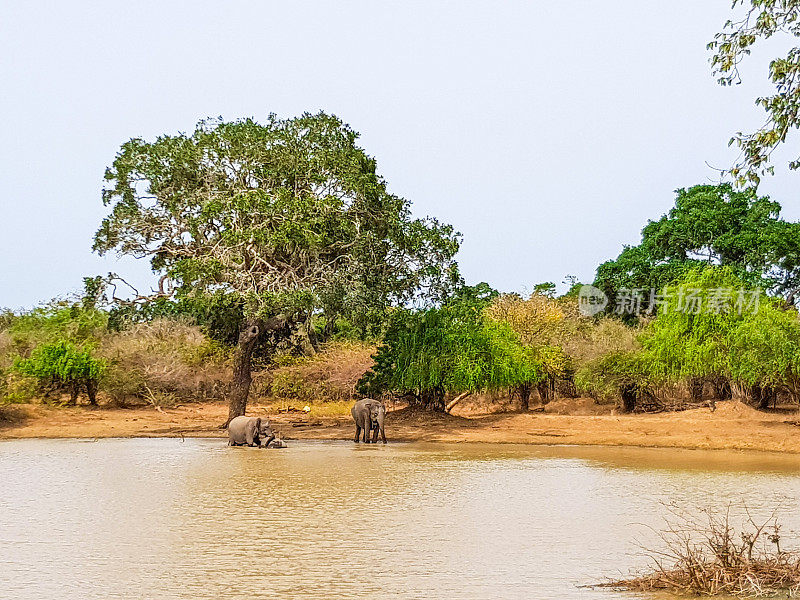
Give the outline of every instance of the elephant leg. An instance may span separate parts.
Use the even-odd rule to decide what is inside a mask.
[[[385,432],[383,427],[381,427],[380,430],[381,437],[382,439],[382,443],[384,444],[388,443],[387,442],[385,435]]]
[[[359,440],[360,436],[360,428],[357,424],[356,426],[356,430],[354,442],[357,443],[361,440]]]

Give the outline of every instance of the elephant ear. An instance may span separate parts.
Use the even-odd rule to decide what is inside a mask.
[[[261,428],[261,419],[260,417],[256,419],[255,426],[256,430],[260,430]]]

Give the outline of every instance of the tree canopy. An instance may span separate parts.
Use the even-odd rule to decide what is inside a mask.
[[[168,276],[178,296],[217,290],[232,292],[244,298],[248,314],[266,316],[282,311],[324,310],[327,317],[348,316],[366,320],[385,310],[388,305],[411,301],[416,294],[445,295],[458,276],[453,257],[459,246],[459,234],[434,219],[412,219],[408,201],[388,192],[386,182],[378,175],[376,161],[356,145],[358,134],[335,117],[322,113],[284,120],[271,116],[264,126],[250,119],[231,122],[219,120],[201,122],[192,134],[165,135],[151,142],[136,138],[125,143],[107,173],[103,201],[112,209],[95,235],[94,249],[102,254],[111,251],[149,259],[154,272]]]
[[[753,189],[737,190],[728,184],[716,185],[701,185],[677,190],[675,206],[657,221],[650,221],[644,228],[640,245],[626,247],[618,257],[599,266],[595,283],[612,299],[617,291],[625,289],[660,290],[700,265],[716,265],[729,267],[741,278],[753,285],[759,285],[775,293],[786,293],[800,287],[800,224],[785,221],[780,217],[781,205],[765,196],[758,196]]]
[[[508,325],[485,318],[483,312],[488,303],[497,294],[484,285],[464,288],[442,306],[419,310],[399,310],[394,313],[383,341],[375,357],[375,364],[358,385],[362,393],[374,395],[389,392],[404,394],[420,404],[440,410],[444,409],[445,394],[489,390],[535,384],[545,375],[535,352],[521,344],[518,337]]]

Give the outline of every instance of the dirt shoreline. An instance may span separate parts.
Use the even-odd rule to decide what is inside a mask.
[[[625,415],[618,414],[582,415],[539,413],[509,413],[463,417],[404,409],[389,413],[387,417],[387,438],[398,441],[509,443],[513,444],[617,446],[764,451],[800,454],[800,414],[793,412],[778,413],[760,412],[739,403],[720,403],[716,413],[704,408],[672,413]],[[0,421],[0,439],[42,438],[169,437],[224,437],[225,433],[219,427],[227,413],[227,406],[220,403],[181,404],[174,408],[158,410],[152,407],[122,408],[94,408],[85,406],[58,408],[42,405],[18,405],[5,409],[6,421]],[[274,405],[252,405],[248,414],[268,416],[277,430],[287,439],[352,440],[353,429],[349,416],[318,417],[301,413],[277,414]]]

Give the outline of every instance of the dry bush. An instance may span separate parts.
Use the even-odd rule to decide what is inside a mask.
[[[740,525],[734,525],[730,507],[721,512],[702,511],[699,517],[688,514],[673,507],[668,507],[673,518],[665,530],[659,533],[664,547],[660,549],[643,548],[654,564],[653,572],[635,578],[611,582],[604,586],[639,591],[666,590],[688,594],[707,596],[764,597],[771,596],[795,597],[800,591],[800,555],[782,548],[781,527],[774,512],[768,518],[756,519],[745,506],[745,517]]]
[[[376,350],[374,345],[360,342],[346,341],[335,341],[324,345],[318,353],[309,357],[276,357],[277,368],[257,374],[254,381],[253,396],[280,401],[297,401],[307,403],[318,401],[351,401],[356,397],[355,390],[356,383],[373,364],[372,356]]]
[[[0,330],[0,370],[4,370],[10,368],[12,365],[15,357],[13,340],[11,334],[7,329]]]
[[[139,324],[117,333],[109,334],[102,339],[97,353],[109,361],[110,366],[101,388],[115,401],[125,403],[134,398],[147,401],[157,406],[168,406],[179,400],[193,399],[198,400],[222,398],[226,392],[230,377],[228,365],[229,351],[207,338],[197,326],[180,320],[160,319],[151,322]]]
[[[589,319],[582,321],[580,327],[576,328],[576,334],[566,340],[565,350],[573,359],[577,369],[603,356],[613,352],[633,352],[639,350],[640,346],[637,338],[641,332],[641,328],[628,326],[617,319],[609,317],[601,317],[597,319]]]

